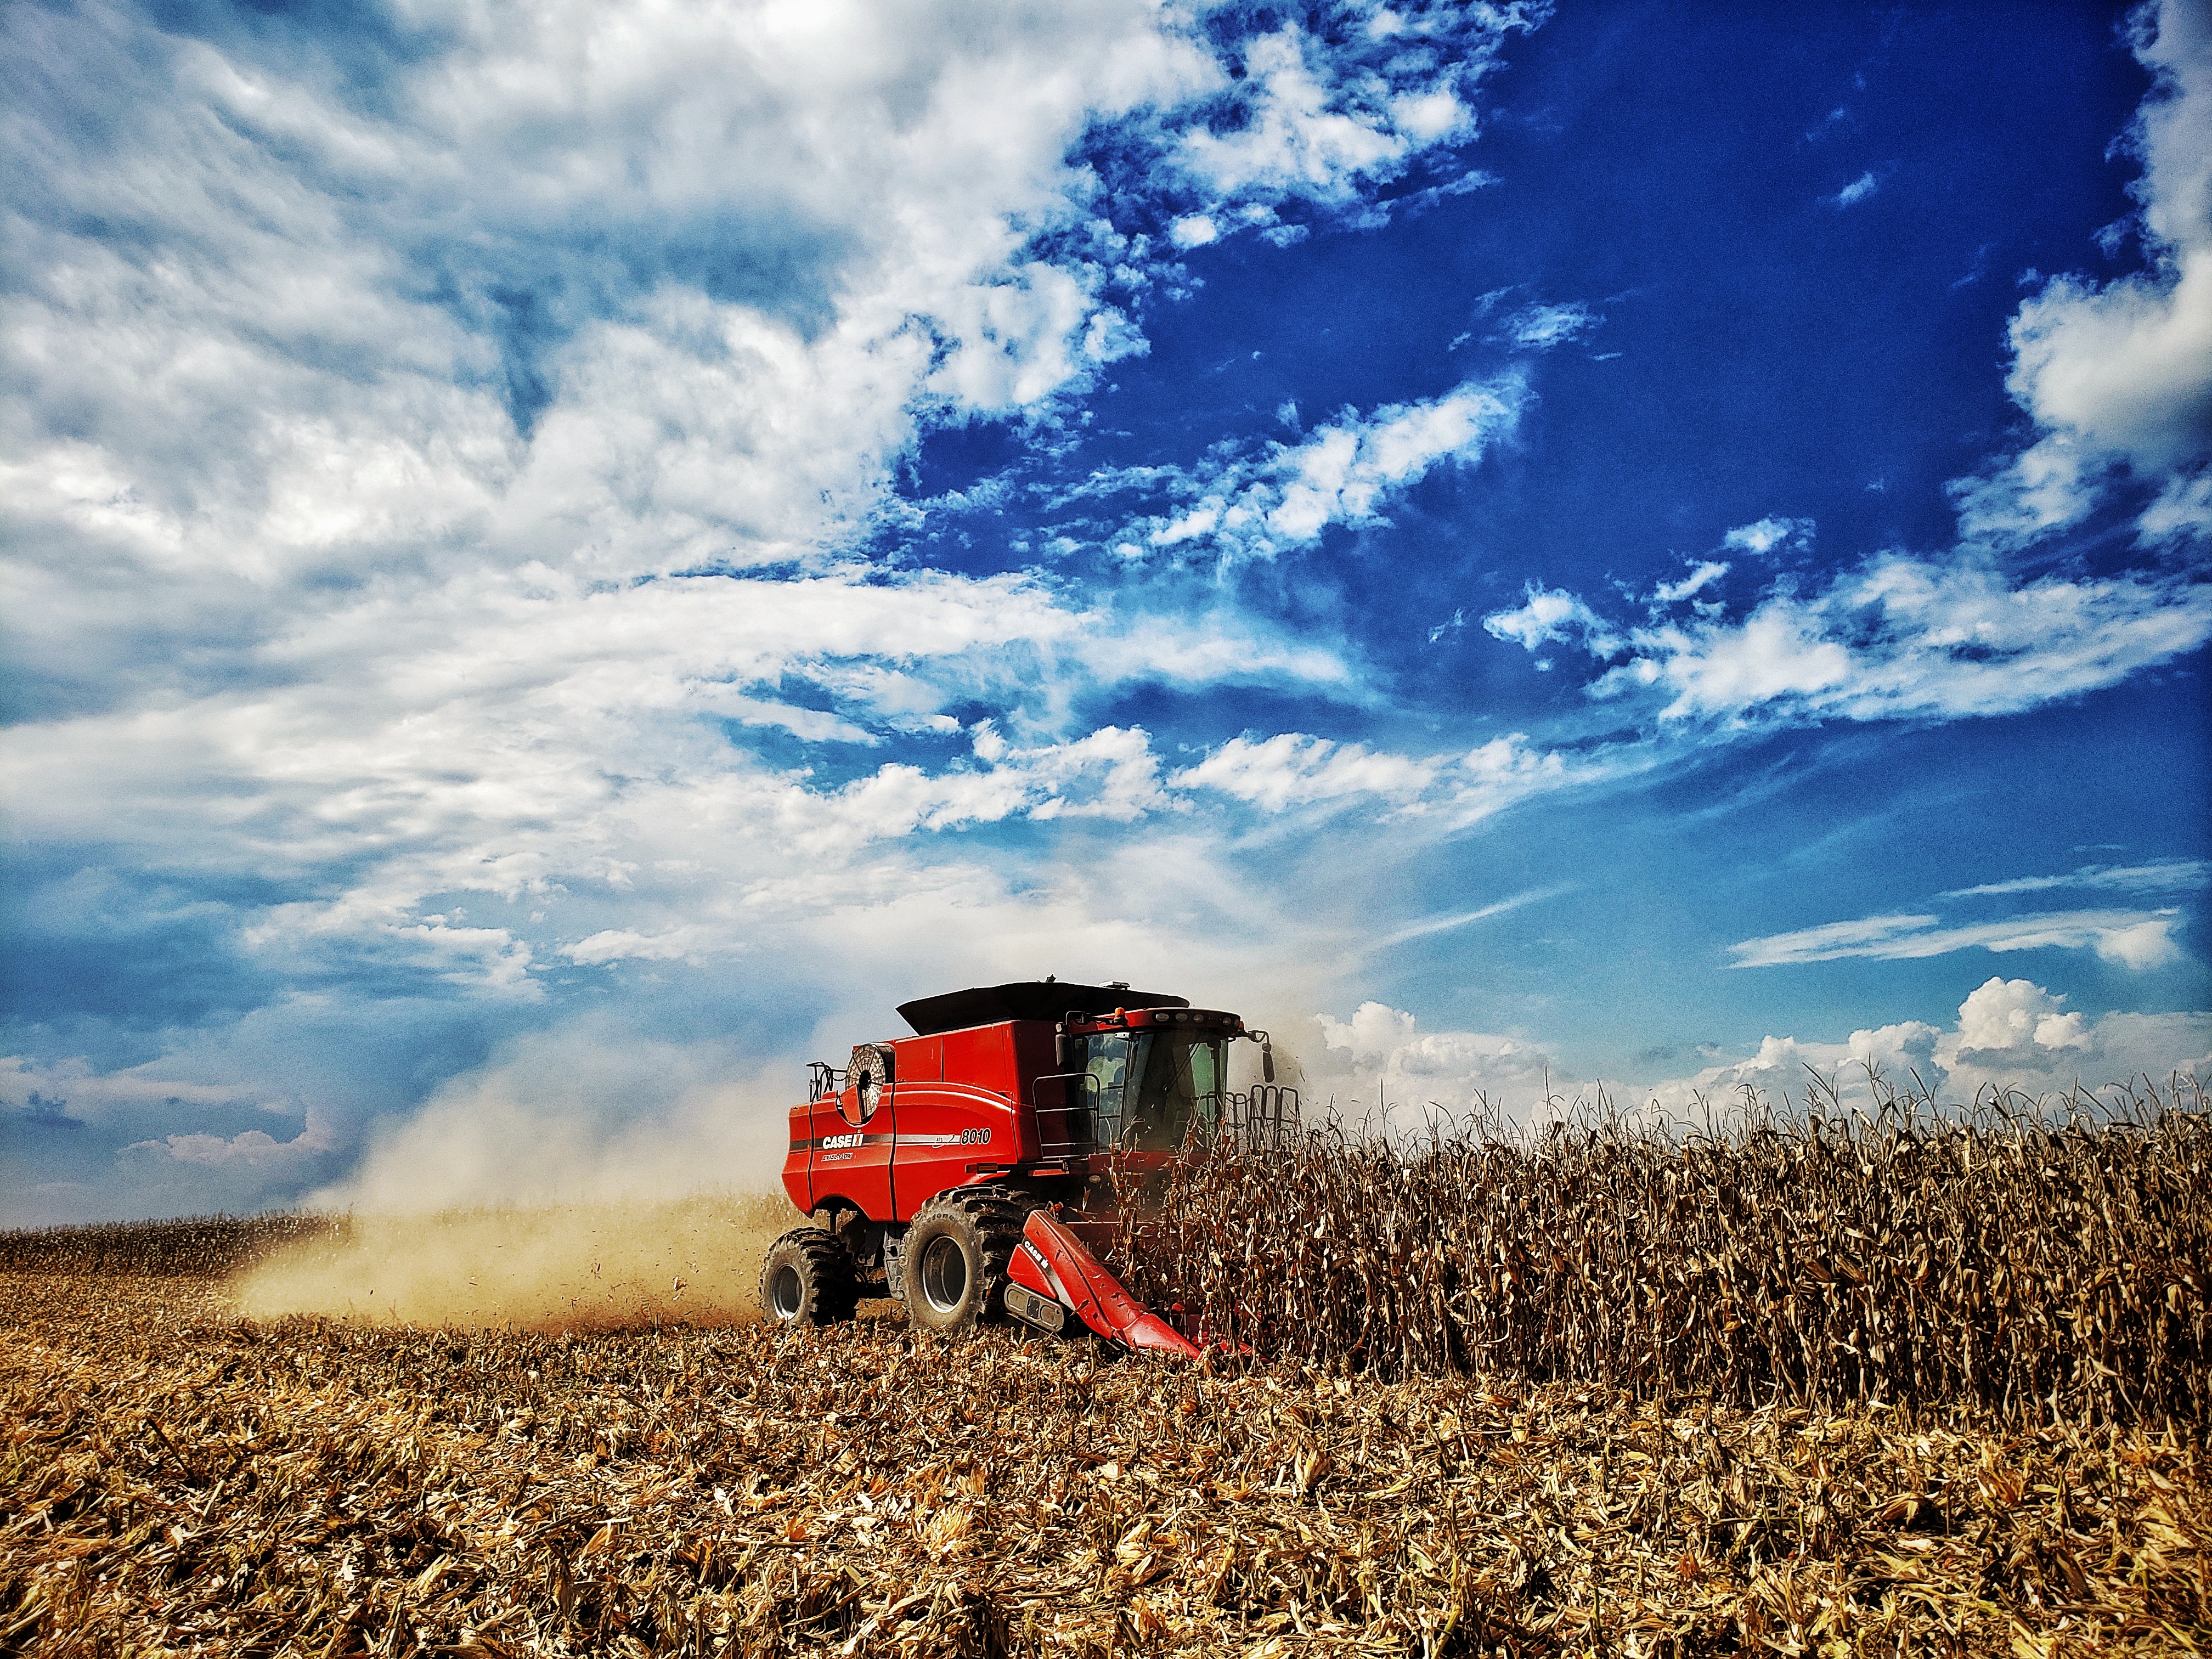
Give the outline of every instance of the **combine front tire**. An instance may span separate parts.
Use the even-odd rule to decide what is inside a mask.
[[[1004,1321],[1003,1298],[1009,1264],[1019,1243],[1028,1206],[1001,1191],[956,1189],[930,1200],[915,1217],[902,1242],[901,1265],[905,1301],[911,1322],[931,1330],[955,1330]]]
[[[852,1318],[860,1291],[852,1256],[843,1239],[819,1227],[805,1226],[788,1231],[773,1243],[762,1269],[759,1292],[761,1309],[770,1322],[777,1326],[822,1325]]]

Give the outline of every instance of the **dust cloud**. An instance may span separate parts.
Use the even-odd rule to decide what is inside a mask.
[[[507,1043],[491,1064],[448,1081],[405,1118],[380,1126],[347,1176],[307,1197],[307,1208],[341,1218],[329,1234],[283,1249],[240,1276],[230,1287],[242,1311],[255,1318],[308,1314],[384,1324],[580,1330],[667,1322],[721,1323],[756,1318],[757,1273],[769,1243],[805,1219],[773,1185],[785,1158],[787,1099],[803,1090],[803,1071],[763,1066],[720,1045],[653,1043],[606,1019],[586,1019]]]
[[[579,1331],[663,1323],[719,1324],[757,1319],[759,1267],[773,1238],[805,1219],[781,1194],[712,1193],[675,1200],[449,1210],[427,1214],[357,1214],[343,1218],[330,1235],[287,1247],[246,1271],[231,1287],[240,1311],[256,1319],[311,1314],[379,1324]]]

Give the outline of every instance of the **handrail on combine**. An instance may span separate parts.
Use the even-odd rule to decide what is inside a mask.
[[[813,1103],[842,1093],[847,1074],[845,1069],[835,1067],[827,1062],[815,1061],[808,1063],[809,1090],[809,1103]]]
[[[1102,1097],[1100,1079],[1088,1071],[1041,1074],[1032,1083],[1030,1105],[1036,1109],[1040,1154],[1048,1159],[1083,1154],[1099,1149],[1095,1129],[1099,1115],[1097,1103]],[[1057,1109],[1048,1108],[1038,1097],[1038,1085],[1049,1082],[1066,1083],[1081,1079],[1087,1103],[1079,1108],[1066,1104],[1067,1089],[1062,1088],[1062,1104]],[[1048,1118],[1057,1115],[1063,1138],[1057,1139],[1047,1139]],[[1079,1119],[1085,1133],[1078,1136],[1073,1121]]]

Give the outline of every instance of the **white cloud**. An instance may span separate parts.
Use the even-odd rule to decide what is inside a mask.
[[[1219,199],[1273,203],[1291,198],[1323,204],[1348,203],[1362,185],[1394,178],[1423,149],[1472,137],[1475,119],[1460,94],[1483,70],[1505,33],[1521,21],[1507,13],[1469,10],[1465,18],[1474,26],[1440,53],[1413,54],[1382,50],[1348,63],[1342,49],[1327,50],[1294,23],[1243,43],[1243,74],[1232,90],[1242,121],[1225,129],[1212,124],[1193,125],[1180,135],[1177,165],[1205,193]],[[1443,8],[1437,19],[1457,21]]]
[[[1321,1041],[1298,1046],[1304,1106],[1310,1121],[1332,1109],[1346,1121],[1406,1134],[1419,1133],[1437,1110],[1454,1119],[1487,1104],[1522,1122],[1540,1115],[1547,1083],[1566,1076],[1553,1054],[1541,1044],[1509,1035],[1468,1031],[1422,1031],[1414,1014],[1370,1000],[1359,1005],[1346,1020],[1323,1014],[1312,1020]]]
[[[2066,1000],[2024,979],[2008,981],[1994,976],[1969,995],[1960,1009],[1959,1029],[1961,1051],[2002,1052],[2037,1048],[2087,1048],[2090,1042],[2084,1017],[2078,1012],[2062,1012],[2059,1006]]]
[[[1729,946],[1733,967],[1771,967],[1856,957],[1886,960],[1921,959],[1974,948],[2000,952],[2032,949],[2091,949],[2102,958],[2137,970],[2163,965],[2180,957],[2180,945],[2171,937],[2181,914],[2176,909],[2151,911],[2082,910],[2043,914],[1942,927],[1935,915],[1893,915],[1870,917],[1747,940]]]
[[[2150,270],[2101,284],[2076,276],[2054,277],[2014,315],[2009,334],[2014,361],[2007,386],[2041,432],[2033,446],[2002,466],[1954,485],[1966,534],[1996,545],[2016,545],[2081,520],[2100,495],[2112,469],[2123,466],[2160,491],[2138,526],[2149,541],[2212,532],[2212,500],[2204,468],[2212,461],[2212,16],[2192,0],[2167,0],[2135,14],[2135,52],[2156,79],[2130,133],[2144,173],[2131,190],[2142,205],[2142,238]]]
[[[1586,306],[1576,301],[1560,304],[1533,305],[1519,309],[1504,319],[1504,331],[1513,344],[1528,349],[1543,350],[1566,343],[1588,331],[1596,322]]]
[[[11,51],[57,89],[11,130],[13,175],[37,182],[16,244],[27,280],[0,334],[21,428],[3,484],[12,545],[67,551],[9,564],[12,598],[46,619],[24,666],[100,697],[152,681],[196,690],[235,671],[231,652],[163,648],[183,639],[252,647],[370,568],[394,601],[420,577],[536,557],[600,581],[687,567],[817,559],[863,533],[926,410],[999,414],[1043,404],[1144,344],[1107,289],[1149,283],[1145,241],[1097,219],[1099,179],[1066,158],[1086,126],[1103,121],[1161,155],[1243,155],[1219,188],[1326,207],[1473,128],[1453,113],[1518,16],[1436,12],[1420,26],[1449,52],[1311,56],[1293,29],[1248,42],[1130,0],[1093,0],[976,27],[862,5],[815,21],[739,0],[622,15],[579,3],[489,14],[435,6],[416,20],[444,48],[390,64],[374,98],[355,97],[313,57],[288,58],[275,37],[199,42],[95,8],[11,18]],[[1186,166],[1173,240],[1267,212],[1230,208]],[[97,158],[84,150],[72,98],[114,112]],[[1250,102],[1249,125],[1222,127],[1220,100]],[[1259,73],[1233,81],[1220,53],[1246,56]],[[130,240],[87,228],[130,222]]]
[[[687,926],[647,936],[633,929],[605,929],[562,949],[562,954],[579,965],[598,965],[626,960],[659,961],[696,960],[708,935],[705,928]]]
[[[909,764],[893,763],[843,788],[823,829],[807,837],[817,847],[852,838],[884,838],[995,822],[1018,815],[1038,821],[1087,817],[1127,823],[1168,805],[1146,732],[1108,726],[1073,742],[1018,748],[987,725],[976,733],[972,749],[980,767],[951,769],[932,775]]]
[[[1663,605],[1678,603],[1689,599],[1727,574],[1731,567],[1728,563],[1705,561],[1699,562],[1683,578],[1674,583],[1661,584],[1655,587],[1652,597],[1655,601]]]
[[[2212,866],[2197,860],[2166,860],[2138,866],[2084,866],[2068,874],[2027,876],[1946,891],[1945,897],[1995,896],[2064,887],[2078,887],[2147,892],[2195,890],[2204,886],[2212,875]]]
[[[1170,238],[1176,246],[1186,249],[1205,246],[1216,240],[1218,234],[1218,227],[1210,216],[1194,213],[1176,220],[1170,227]]]
[[[1850,208],[1875,193],[1880,187],[1880,180],[1873,172],[1868,171],[1846,185],[1833,196],[1826,198],[1832,204],[1839,210]]]
[[[2212,1079],[2212,1012],[2109,1013],[2092,1018],[2060,1008],[2066,999],[2028,981],[1991,977],[1961,1003],[1955,1025],[1947,1030],[1915,1019],[1855,1031],[1840,1042],[1766,1036],[1755,1054],[1638,1091],[1676,1121],[1701,1121],[1703,1103],[1726,1110],[1748,1089],[1773,1104],[1805,1103],[1812,1074],[1836,1085],[1847,1102],[1865,1109],[1874,1104],[1865,1078],[1869,1066],[1891,1088],[1931,1091],[1943,1105],[1966,1105],[1995,1091],[2016,1091],[2033,1100],[2055,1099],[2081,1085],[2093,1090],[2147,1078],[2163,1092],[2174,1073]]]
[[[337,1145],[328,1126],[311,1108],[305,1126],[293,1139],[281,1142],[260,1129],[249,1129],[227,1138],[206,1133],[172,1134],[162,1139],[131,1143],[118,1155],[124,1158],[165,1159],[178,1164],[223,1170],[245,1170],[264,1177],[298,1177]]]
[[[2193,649],[2212,636],[2212,586],[2177,578],[2041,579],[2015,586],[1999,570],[1972,563],[1943,564],[1893,553],[1841,575],[1811,598],[1776,592],[1741,619],[1662,623],[1628,631],[1629,661],[1612,668],[1589,688],[1600,698],[1650,690],[1668,699],[1659,713],[1665,720],[1956,718],[2009,714],[2118,683],[2143,668]],[[1596,654],[1612,654],[1601,623],[1580,621],[1576,630]],[[1551,602],[1571,611],[1581,602],[1562,593]]]
[[[1344,744],[1301,733],[1284,733],[1257,741],[1242,737],[1231,740],[1196,765],[1174,775],[1177,787],[1213,789],[1271,811],[1355,795],[1370,795],[1387,800],[1405,802],[1419,797],[1436,781],[1437,764],[1371,750],[1358,744]]]
[[[1465,754],[1413,757],[1300,733],[1282,733],[1261,740],[1240,736],[1169,780],[1177,790],[1206,789],[1227,794],[1271,813],[1325,803],[1372,801],[1389,805],[1397,815],[1431,817],[1441,831],[1464,828],[1532,797],[1604,781],[1643,761],[1617,755],[1601,763],[1573,763],[1558,751],[1537,749],[1520,732],[1494,738]]]
[[[1516,373],[1484,382],[1467,382],[1435,398],[1379,407],[1364,416],[1348,410],[1334,423],[1315,427],[1296,444],[1269,443],[1260,453],[1211,462],[1197,469],[1151,468],[1113,477],[1097,476],[1061,501],[1126,489],[1157,490],[1164,485],[1181,501],[1176,508],[1127,525],[1106,538],[1165,548],[1208,547],[1221,557],[1264,558],[1315,543],[1332,525],[1379,525],[1391,499],[1442,464],[1475,466],[1492,446],[1514,431],[1525,398],[1525,382]]]
[[[1622,647],[1622,639],[1582,600],[1565,589],[1546,589],[1532,580],[1527,587],[1522,606],[1494,613],[1483,617],[1483,628],[1498,639],[1519,643],[1532,652],[1549,641],[1573,641],[1598,656],[1612,655]]]
[[[1778,547],[1789,546],[1802,550],[1808,546],[1815,529],[1814,520],[1808,519],[1767,516],[1753,523],[1730,529],[1723,538],[1723,548],[1765,556]]]

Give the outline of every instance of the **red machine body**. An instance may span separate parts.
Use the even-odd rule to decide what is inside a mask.
[[[1044,1165],[1033,1091],[1035,1079],[1054,1072],[1054,1027],[1042,1021],[1011,1021],[946,1033],[901,1038],[873,1046],[892,1054],[891,1079],[869,1111],[859,1085],[848,1082],[791,1109],[790,1146],[783,1178],[787,1192],[803,1211],[850,1206],[875,1222],[908,1222],[921,1205],[948,1187],[993,1179],[1011,1170],[1030,1174]]]
[[[807,1101],[793,1107],[783,1182],[793,1202],[817,1222],[784,1237],[763,1273],[763,1304],[772,1318],[820,1323],[843,1315],[872,1283],[907,1301],[911,1318],[948,1327],[1011,1316],[1044,1330],[1064,1329],[1067,1315],[1120,1345],[1197,1353],[1187,1339],[1138,1304],[1097,1259],[1116,1232],[1115,1169],[1123,1184],[1166,1164],[1191,1138],[1296,1119],[1296,1094],[1263,1084],[1239,1094],[1227,1089],[1227,1046],[1238,1037],[1267,1042],[1230,1012],[1192,1009],[1182,998],[1047,980],[972,989],[902,1005],[915,1035],[856,1046],[846,1069],[816,1063]]]

